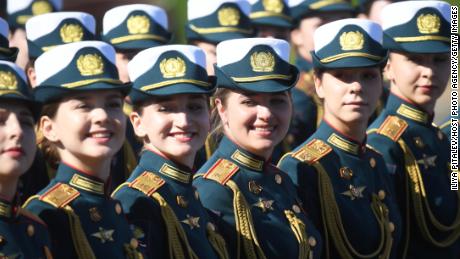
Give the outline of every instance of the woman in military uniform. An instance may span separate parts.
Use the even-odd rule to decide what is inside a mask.
[[[32,164],[36,150],[35,139],[34,122],[40,110],[38,103],[34,102],[26,82],[25,74],[16,64],[6,61],[0,61],[0,165],[0,258],[52,258],[50,251],[50,241],[48,231],[43,221],[31,213],[21,209],[17,203],[17,187],[20,177]]]
[[[139,163],[128,180],[115,191],[113,196],[120,201],[147,257],[152,258],[228,258],[224,240],[215,232],[215,228],[192,185],[193,166],[196,153],[203,146],[210,127],[209,120],[209,95],[214,91],[215,83],[207,76],[205,52],[198,47],[185,45],[173,45],[147,49],[137,54],[128,65],[129,74],[134,85],[130,96],[135,110],[129,115],[137,137],[143,140],[144,148]]]
[[[432,124],[435,104],[446,88],[450,73],[450,5],[442,1],[406,1],[387,5],[382,12],[382,25],[384,29],[384,46],[391,51],[385,71],[391,83],[391,92],[384,111],[369,128],[369,144],[383,154],[398,199],[405,224],[404,233],[404,253],[409,258],[460,258],[460,192],[451,190],[450,145],[448,137],[437,127]]]
[[[42,115],[39,122],[39,127],[47,141],[43,143],[47,159],[54,159],[59,162],[55,178],[41,191],[26,202],[24,206],[48,224],[55,256],[59,258],[137,258],[141,255],[136,250],[138,243],[133,236],[119,202],[111,199],[107,192],[112,158],[123,145],[125,130],[125,119],[122,108],[123,99],[131,87],[119,81],[115,63],[115,51],[109,44],[97,41],[84,41],[58,46],[41,55],[35,62],[38,86],[34,90],[35,97],[44,104]]]
[[[384,161],[378,153],[366,147],[366,133],[367,123],[376,106],[377,101],[382,90],[382,80],[381,69],[387,58],[387,52],[382,47],[382,28],[374,22],[358,19],[344,19],[321,26],[314,32],[315,50],[312,54],[315,70],[314,80],[317,93],[324,101],[324,117],[317,131],[307,140],[292,152],[287,154],[279,163],[280,168],[287,172],[296,185],[306,211],[310,215],[326,241],[324,254],[326,258],[397,258],[396,250],[400,237],[400,214],[385,178],[387,174]]]
[[[317,231],[300,208],[293,183],[285,173],[269,162],[274,148],[284,137],[288,129],[292,110],[290,95],[288,90],[294,86],[298,77],[298,70],[288,63],[289,45],[285,40],[257,38],[224,41],[217,46],[217,65],[214,66],[219,89],[216,91],[213,114],[217,132],[223,133],[219,146],[213,155],[199,171],[193,182],[200,195],[202,203],[210,212],[218,224],[219,229],[227,241],[232,258],[319,258],[321,249],[321,240]]]

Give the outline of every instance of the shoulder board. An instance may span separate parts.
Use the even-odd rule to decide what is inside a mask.
[[[220,159],[204,174],[203,178],[213,180],[223,185],[225,185],[231,178],[239,169],[239,167],[234,163],[228,160],[224,159]]]
[[[149,196],[156,192],[159,188],[165,184],[165,182],[160,176],[156,175],[153,173],[148,171],[144,171],[142,174],[137,177],[134,181],[129,184],[129,187],[136,189],[142,192],[146,195]]]
[[[19,215],[23,216],[38,223],[46,226],[45,222],[39,218],[39,217],[28,211],[22,208],[19,208],[18,211]]]
[[[397,141],[401,136],[408,126],[408,123],[402,119],[396,116],[388,116],[382,124],[377,131],[377,133],[385,136],[389,138],[394,141]]]
[[[318,139],[314,139],[305,145],[299,150],[292,154],[293,157],[301,161],[302,162],[306,162],[309,164],[311,164],[317,161],[332,151],[332,149],[329,145],[322,141]]]
[[[39,200],[48,203],[57,208],[61,208],[65,206],[78,197],[80,194],[77,189],[74,188],[64,183],[58,183],[46,192],[40,196]]]

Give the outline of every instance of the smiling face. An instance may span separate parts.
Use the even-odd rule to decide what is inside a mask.
[[[78,168],[84,168],[89,164],[110,160],[121,147],[125,138],[126,118],[122,110],[123,102],[123,97],[118,91],[112,90],[103,90],[99,91],[90,91],[74,94],[61,100],[55,114],[52,118],[48,116],[42,116],[40,124],[44,135],[57,149],[61,160]]]
[[[319,77],[315,75],[315,81],[316,91],[319,97],[324,99],[324,118],[335,127],[340,130],[347,126],[357,125],[361,127],[367,125],[368,120],[372,113],[375,109],[382,90],[382,77],[380,72],[380,68],[376,67],[370,68],[342,69],[334,69],[323,72]]]
[[[144,140],[144,146],[149,149],[163,155],[172,160],[178,162],[191,168],[197,151],[203,146],[210,128],[208,101],[208,96],[199,94],[178,94],[165,97],[157,97],[143,105],[140,112],[135,112],[131,113],[130,118],[136,135]]]
[[[275,146],[280,143],[287,133],[289,126],[292,113],[292,104],[291,99],[287,91],[279,93],[255,93],[230,91],[224,100],[216,98],[215,102],[219,115],[221,119],[225,135],[236,144],[246,150],[263,158],[268,159],[271,155]]]
[[[2,100],[0,103],[0,178],[15,176],[18,177],[26,171],[31,165],[33,161],[36,149],[34,125],[34,120],[30,111],[26,106],[17,102],[6,101]]]
[[[395,52],[390,54],[390,58],[386,67],[386,74],[391,83],[391,90],[396,94],[406,99],[420,107],[427,112],[432,113],[437,99],[441,96],[445,89],[449,78],[450,70],[449,66],[450,62],[450,56],[448,53],[444,54],[426,54],[404,53],[397,53]]]

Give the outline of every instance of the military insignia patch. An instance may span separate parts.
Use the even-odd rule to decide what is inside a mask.
[[[163,59],[160,63],[160,70],[164,78],[172,78],[181,77],[185,75],[186,71],[186,66],[185,62],[182,58],[178,57],[176,58],[171,58]]]
[[[181,222],[186,224],[190,226],[190,229],[198,228],[200,227],[199,222],[200,217],[194,217],[187,214],[187,218],[181,221]]]
[[[218,12],[218,20],[220,25],[225,26],[235,26],[239,24],[240,16],[240,14],[239,10],[233,7],[227,7],[220,9]]]
[[[395,116],[388,116],[382,124],[377,131],[377,133],[386,136],[394,141],[397,141],[406,129],[408,126],[407,122]]]
[[[18,84],[16,76],[11,72],[9,71],[0,71],[0,90],[17,90],[17,84]]]
[[[37,1],[32,4],[32,14],[34,15],[38,15],[52,12],[52,8],[51,4],[47,1]]]
[[[97,54],[84,54],[86,55],[81,55],[77,60],[77,67],[79,71],[82,76],[92,76],[102,74],[104,71],[104,64],[102,60],[102,57]]]
[[[263,0],[262,3],[263,6],[266,11],[277,13],[281,13],[283,9],[283,5],[282,0]]]
[[[224,159],[219,159],[208,171],[203,177],[203,178],[208,179],[210,179],[220,183],[220,184],[225,185],[231,178],[239,169],[239,167],[235,164],[228,160]]]
[[[364,42],[364,37],[362,33],[358,31],[352,31],[348,32],[343,32],[339,39],[342,50],[346,51],[351,50],[360,50],[363,48]]]
[[[158,176],[150,172],[146,171],[129,184],[129,187],[136,189],[142,192],[148,196],[149,196],[156,192],[159,188],[165,184],[165,181]]]
[[[250,63],[253,71],[256,72],[273,72],[275,64],[275,59],[272,53],[268,52],[255,52],[251,55],[250,59]]]
[[[127,24],[128,32],[131,34],[144,34],[149,32],[150,26],[150,20],[147,16],[143,15],[134,15],[129,18],[128,17]]]
[[[249,181],[249,190],[253,193],[257,195],[261,193],[263,189],[263,187],[259,185],[253,180],[251,181]]]
[[[98,208],[97,207],[93,207],[89,209],[90,219],[94,222],[100,222],[98,221],[102,220],[102,215]]]
[[[351,200],[355,200],[357,198],[362,198],[363,196],[363,192],[366,188],[366,186],[362,186],[356,187],[352,185],[349,185],[349,190],[346,191],[341,193],[343,195],[350,197]]]
[[[61,208],[65,206],[78,197],[81,194],[76,189],[66,184],[62,183],[58,183],[44,194],[40,196],[40,200],[48,203],[52,205],[57,208]]]
[[[332,151],[332,148],[327,144],[322,141],[317,139],[314,139],[311,141],[292,155],[295,158],[303,162],[307,162],[307,163],[311,164],[317,161]]]
[[[439,33],[440,27],[441,26],[440,19],[436,14],[421,14],[417,19],[417,27],[420,33],[424,34],[428,34]]]
[[[60,31],[60,35],[62,42],[66,43],[77,42],[82,40],[83,36],[83,31],[82,27],[78,24],[65,24],[61,27]]]

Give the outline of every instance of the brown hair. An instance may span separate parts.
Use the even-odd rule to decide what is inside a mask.
[[[43,154],[45,160],[50,167],[56,170],[60,160],[60,158],[56,146],[43,135],[41,121],[37,125],[37,142],[38,146]],[[56,115],[57,111],[60,104],[60,102],[53,102],[44,105],[42,109],[40,117],[47,116],[53,120]]]
[[[216,106],[214,103],[216,99],[220,99],[222,104],[222,105],[226,106],[226,103],[228,96],[232,91],[228,89],[224,88],[218,88],[214,94],[211,99],[211,113],[210,117],[211,123],[211,130],[209,134],[209,137],[213,143],[219,143],[219,142],[223,135],[223,125]]]

